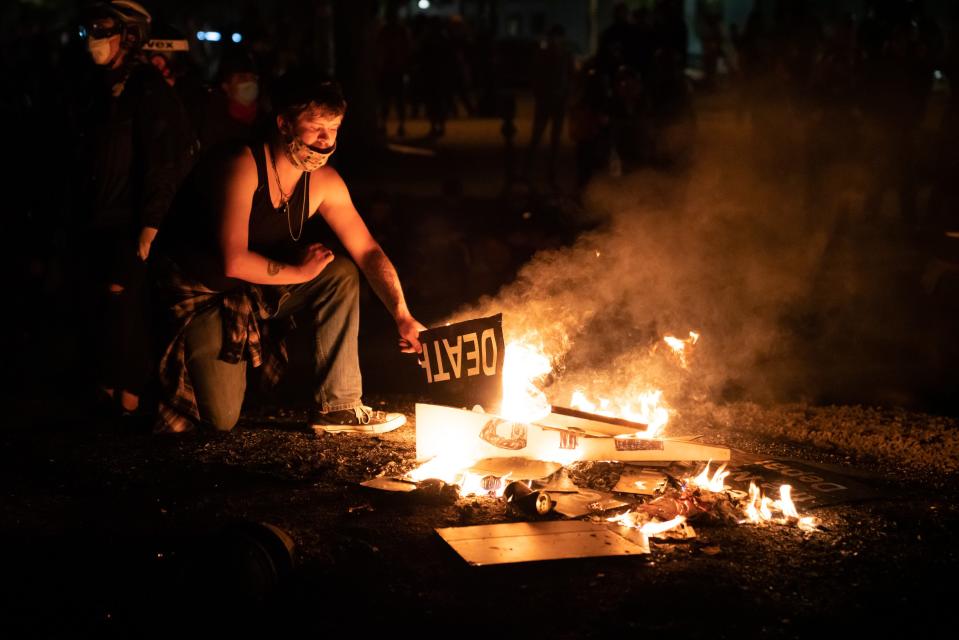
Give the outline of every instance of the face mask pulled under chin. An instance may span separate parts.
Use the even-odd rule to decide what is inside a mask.
[[[103,38],[88,38],[88,50],[94,63],[101,66],[109,63],[112,57],[110,41],[114,36]]]
[[[326,148],[320,148],[307,145],[302,142],[299,138],[294,136],[287,141],[287,155],[291,163],[297,168],[307,172],[312,172],[324,166],[336,148],[336,144]]]

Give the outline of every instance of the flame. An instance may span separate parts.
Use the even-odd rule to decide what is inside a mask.
[[[702,489],[718,493],[724,491],[726,487],[724,483],[725,478],[730,475],[731,471],[725,471],[726,464],[725,463],[716,469],[712,477],[709,476],[710,461],[699,475],[690,479],[690,483]]]
[[[745,508],[747,518],[744,522],[758,523],[771,521],[773,518],[772,509],[776,509],[782,514],[781,523],[787,523],[794,520],[799,528],[808,531],[816,530],[818,523],[818,518],[807,516],[800,516],[791,498],[791,485],[784,485],[780,486],[780,499],[775,501],[762,495],[761,490],[751,481],[749,489],[748,503]]]
[[[640,394],[633,399],[619,400],[611,400],[607,398],[599,398],[598,404],[590,400],[582,389],[575,389],[572,395],[570,402],[571,407],[599,415],[622,418],[630,421],[648,425],[647,431],[637,432],[636,437],[647,439],[655,438],[661,435],[669,419],[669,412],[662,404],[662,390],[650,390]]]
[[[628,511],[622,514],[608,518],[607,521],[612,522],[630,528],[639,530],[647,537],[653,537],[682,525],[686,520],[685,516],[679,515],[670,520],[664,522],[658,521],[646,521],[644,516],[638,512]]]
[[[782,485],[780,488],[780,493],[781,499],[774,503],[782,512],[784,517],[788,518],[792,517],[797,519],[800,517],[796,508],[791,498],[791,485]]]
[[[691,346],[696,344],[700,336],[699,332],[689,331],[689,337],[686,339],[680,339],[670,335],[666,335],[663,339],[672,350],[679,360],[681,368],[688,369],[688,355],[687,346]]]
[[[509,481],[511,474],[507,474],[500,478],[493,476],[481,475],[468,470],[475,464],[476,460],[453,456],[438,456],[406,473],[408,477],[415,482],[420,482],[427,479],[438,479],[450,485],[458,485],[460,497],[475,495],[488,495],[496,497],[502,496]]]
[[[545,394],[533,384],[533,381],[549,373],[552,369],[550,359],[546,356],[541,348],[524,341],[511,341],[506,348],[503,372],[503,396],[500,415],[506,419],[518,422],[533,422],[547,416],[551,411],[551,406]]]
[[[442,480],[448,484],[459,484],[457,481],[462,474],[464,469],[470,469],[477,460],[470,458],[465,458],[449,455],[443,455],[433,458],[408,472],[406,476],[417,482],[428,479],[435,478]]]
[[[672,519],[664,522],[648,522],[641,527],[641,530],[648,538],[680,526],[686,521],[686,516],[679,515]]]

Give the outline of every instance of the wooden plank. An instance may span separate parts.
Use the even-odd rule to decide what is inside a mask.
[[[604,416],[566,407],[553,406],[551,415],[537,422],[549,426],[556,426],[562,428],[568,428],[581,429],[586,432],[597,435],[623,435],[648,431],[648,425],[619,418]]]

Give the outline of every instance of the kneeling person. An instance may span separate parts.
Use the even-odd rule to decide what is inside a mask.
[[[375,411],[363,404],[357,343],[359,320],[359,280],[355,262],[395,320],[403,351],[420,352],[418,333],[424,328],[408,310],[396,271],[354,207],[343,179],[325,163],[336,147],[336,135],[347,106],[337,85],[301,72],[282,77],[275,94],[276,129],[271,136],[206,159],[178,195],[169,224],[159,239],[159,284],[174,319],[174,336],[162,358],[160,377],[165,390],[156,430],[179,432],[202,420],[221,430],[231,430],[238,420],[246,385],[246,364],[263,365],[264,374],[274,380],[285,355],[277,334],[294,312],[311,309],[315,336],[315,407],[310,421],[317,431],[385,432],[403,425],[405,416]],[[305,220],[319,213],[350,255],[335,256],[326,246],[301,241]]]

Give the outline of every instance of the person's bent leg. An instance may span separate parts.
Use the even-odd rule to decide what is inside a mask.
[[[232,364],[219,359],[223,337],[222,319],[219,309],[212,308],[199,313],[186,328],[186,364],[195,393],[201,419],[220,431],[229,431],[238,423],[246,386],[246,361]]]
[[[310,422],[316,433],[381,433],[394,430],[406,423],[404,414],[375,411],[361,403],[362,385],[357,344],[359,325],[359,275],[355,266],[348,258],[338,257],[311,282],[288,288],[290,295],[280,308],[277,317],[284,317],[301,308],[309,307],[314,315],[315,345],[315,406]]]
[[[305,308],[312,309],[315,341],[315,399],[318,409],[325,412],[354,408],[361,405],[362,386],[358,350],[359,316],[359,276],[357,268],[349,258],[338,256],[312,281],[287,288],[289,295],[283,302],[276,317],[283,318]]]

